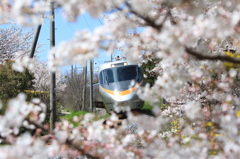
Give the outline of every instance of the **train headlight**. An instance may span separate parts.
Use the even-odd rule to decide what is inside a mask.
[[[122,63],[119,63],[111,64],[111,67],[116,67],[126,65],[128,65],[128,63],[126,62]]]

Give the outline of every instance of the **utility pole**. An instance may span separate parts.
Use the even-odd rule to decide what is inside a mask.
[[[71,65],[71,78],[73,78],[73,65]]]
[[[82,111],[85,106],[86,96],[86,88],[87,74],[87,66],[88,65],[84,66],[83,71],[83,76],[84,78],[83,83],[84,83],[83,87],[82,100]]]
[[[37,43],[41,29],[42,25],[40,25],[42,24],[38,25],[36,30],[35,33],[32,46],[31,47],[30,54],[30,58],[33,58],[34,56],[35,51]]]
[[[51,82],[50,91],[50,129],[52,130],[54,129],[54,125],[56,121],[56,76],[55,72],[51,72],[50,77]],[[55,48],[55,19],[54,6],[54,2],[51,2],[51,14],[50,31],[50,48],[51,50],[54,46]]]
[[[93,74],[93,70],[92,63],[93,65],[93,61],[91,58],[90,63],[90,111],[93,113],[94,112],[93,107],[93,87],[91,86],[93,86],[92,82]]]

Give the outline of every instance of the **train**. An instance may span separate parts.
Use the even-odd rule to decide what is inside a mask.
[[[97,96],[97,100],[95,100],[95,103],[100,105],[101,107],[101,102],[100,100],[102,99],[102,102],[107,112],[116,111],[116,107],[119,110],[125,109],[127,108],[132,110],[135,109],[140,109],[143,107],[144,103],[138,96],[136,92],[139,87],[144,86],[144,80],[142,70],[140,66],[136,63],[132,63],[126,60],[116,60],[118,61],[104,63],[99,66],[98,74],[99,82],[97,86],[99,90],[99,92],[101,99]]]

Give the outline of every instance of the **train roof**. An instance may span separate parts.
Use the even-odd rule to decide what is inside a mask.
[[[138,65],[138,63],[128,62],[130,61],[124,60],[119,60],[111,62],[107,62],[105,63],[100,65],[99,68],[99,72],[104,69],[109,68],[111,68],[113,64],[114,66],[115,64],[115,67],[126,65]]]

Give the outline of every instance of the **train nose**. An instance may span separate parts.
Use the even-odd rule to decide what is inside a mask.
[[[116,102],[121,103],[127,101],[134,100],[138,99],[138,95],[134,92],[132,92],[126,95],[121,95],[123,96],[119,95],[116,95],[111,97],[111,100]]]

